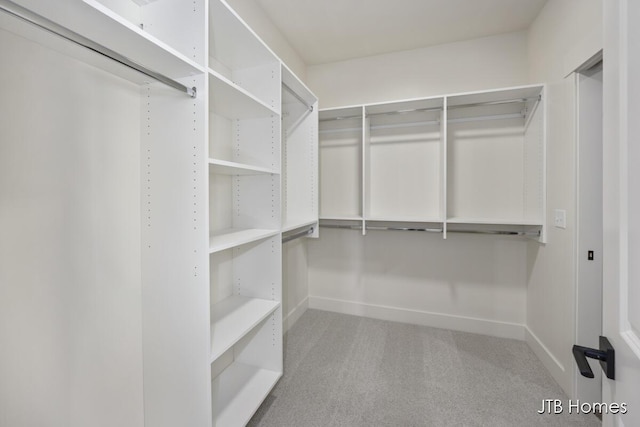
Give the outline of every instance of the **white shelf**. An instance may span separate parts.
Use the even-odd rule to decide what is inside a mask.
[[[175,49],[109,9],[96,0],[75,1],[61,8],[59,2],[51,1],[47,2],[39,1],[13,0],[19,5],[47,18],[55,23],[115,52],[144,67],[173,79],[178,79],[204,73],[204,67]],[[17,20],[7,21],[16,32],[32,39],[37,42],[124,78],[136,84],[144,84],[155,80],[108,59],[101,55],[61,38],[54,37],[34,26],[17,25]]]
[[[533,221],[518,219],[509,219],[487,218],[471,218],[454,217],[447,219],[446,223],[457,224],[470,224],[503,225],[510,225],[533,226],[542,226],[542,221]]]
[[[392,216],[388,217],[376,217],[366,218],[366,221],[379,222],[403,222],[424,223],[443,223],[444,221],[440,218],[413,217],[407,217]]]
[[[362,221],[364,217],[358,216],[343,216],[337,215],[335,216],[322,216],[318,219],[322,220],[343,221]]]
[[[257,368],[235,362],[229,366],[217,377],[212,382],[213,425],[218,426],[243,426],[247,423],[282,375],[280,372]]]
[[[314,219],[290,219],[284,224],[282,228],[282,232],[286,232],[307,226],[317,224],[318,220]]]
[[[65,26],[84,35],[88,38],[123,55],[131,60],[172,78],[186,77],[204,72],[204,68],[193,60],[114,12],[96,0],[83,0],[73,8],[61,7],[52,1],[52,7],[61,11],[51,11],[57,17],[60,13],[64,14],[60,18]],[[73,13],[68,13],[69,9],[73,9]]]
[[[210,171],[216,174],[229,175],[250,175],[273,174],[279,174],[279,171],[271,169],[256,166],[216,159],[209,159]]]
[[[232,10],[224,0],[210,2],[209,13],[209,41],[210,55],[215,62],[231,70],[250,68],[270,62],[279,63],[278,58],[257,35],[240,17],[236,12]]]
[[[210,237],[209,252],[213,253],[221,251],[256,241],[268,238],[279,234],[279,230],[263,229],[227,229],[225,230],[213,233]]]
[[[213,306],[212,311],[211,338],[211,364],[256,326],[265,319],[279,307],[280,303],[276,301],[236,296],[231,296]]]
[[[209,98],[210,110],[214,113],[230,119],[240,119],[266,117],[280,114],[275,109],[269,106],[244,89],[240,87],[212,69],[209,69],[210,82],[209,91]]]

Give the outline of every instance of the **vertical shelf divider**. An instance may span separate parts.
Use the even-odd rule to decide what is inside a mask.
[[[445,96],[443,100],[443,108],[441,118],[441,133],[442,143],[441,166],[442,171],[441,176],[442,181],[441,186],[441,214],[443,239],[447,238],[447,195],[447,170],[448,158],[447,154],[448,148],[447,138],[448,124],[447,120],[448,116],[447,97]]]
[[[361,204],[362,226],[362,235],[366,235],[366,227],[370,212],[370,198],[368,193],[370,190],[370,170],[369,166],[370,162],[370,121],[367,115],[366,107],[362,105],[362,146],[361,169],[362,173],[361,184]]]

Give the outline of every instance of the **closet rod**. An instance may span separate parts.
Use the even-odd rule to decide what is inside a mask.
[[[530,98],[518,98],[494,101],[490,101],[457,105],[449,106],[448,109],[468,108],[471,107],[491,105],[499,105],[515,103],[524,103],[530,101],[538,101],[541,99],[541,95]],[[367,117],[382,115],[402,114],[414,112],[420,112],[437,111],[442,110],[442,107],[432,107],[428,108],[406,109],[386,112],[372,113],[367,114]],[[358,118],[362,118],[362,115],[352,115],[348,116],[341,116],[319,120],[320,122],[351,119]]]
[[[365,226],[366,230],[381,231],[417,231],[435,233],[441,233],[444,231],[439,228],[431,228],[409,227],[403,227],[381,226]],[[343,229],[358,230],[362,230],[362,225],[350,225],[328,224],[320,224],[320,226],[324,228]]]
[[[400,110],[385,112],[374,113],[370,113],[365,116],[369,117],[383,115],[393,115],[410,113],[417,112],[440,111],[442,110],[442,107],[430,107],[428,108],[404,109]],[[362,118],[362,115],[351,115],[349,116],[341,116],[318,120],[321,122],[340,120],[352,119],[357,118]]]
[[[446,233],[456,233],[479,234],[497,235],[520,236],[526,236],[539,237],[541,233],[539,230],[534,232],[514,231],[492,230],[454,230],[448,229]],[[373,226],[366,226],[366,230],[387,231],[416,231],[436,233],[442,233],[443,229],[436,228],[399,227]],[[339,229],[362,230],[362,226],[358,225],[320,224],[320,227],[327,228]]]
[[[400,227],[378,226],[366,226],[366,230],[381,231],[416,231],[434,233],[442,233],[444,230],[437,228],[431,228],[409,227]]]
[[[416,112],[442,111],[443,107],[428,107],[430,108],[425,108],[405,109],[387,112],[369,113],[365,115],[368,117],[383,115],[394,115],[411,113]]]
[[[455,233],[478,234],[500,235],[515,236],[525,236],[540,237],[540,230],[534,232],[516,231],[492,230],[456,230],[448,229],[446,233]]]
[[[359,230],[363,230],[361,225],[348,225],[328,224],[322,224],[321,222],[320,227],[324,228],[339,229]]]
[[[407,123],[403,123],[380,125],[371,125],[369,130],[402,128],[419,127],[440,124],[440,120],[433,120],[431,121],[413,122]],[[319,130],[320,135],[321,134],[362,131],[361,127],[353,128],[325,129]]]
[[[482,102],[473,103],[448,106],[448,109],[468,108],[471,107],[491,105],[499,105],[515,103],[524,103],[530,101],[541,100],[541,95],[531,98],[519,98],[503,100]]]
[[[130,60],[116,52],[62,26],[46,18],[20,6],[8,0],[0,0],[0,10],[26,22],[65,39],[108,58],[166,85],[185,93],[191,97],[196,99],[197,93],[195,86],[190,88],[168,77],[147,68]]]
[[[362,115],[360,114],[357,115],[343,116],[332,117],[334,118],[332,118],[320,119],[319,122],[324,122],[342,120],[354,119],[357,118],[362,119]]]
[[[282,82],[282,87],[286,90],[293,96],[309,109],[311,111],[313,111],[313,105],[309,105],[305,99],[303,98],[292,89],[286,83]]]
[[[521,113],[514,113],[510,114],[493,115],[483,116],[477,116],[457,118],[448,119],[448,123],[461,123],[465,122],[486,121],[494,120],[515,119],[521,119],[525,118],[525,115]]]
[[[527,117],[521,113],[511,113],[509,114],[477,116],[447,119],[447,123],[456,123],[482,121],[512,119],[521,119]],[[437,125],[441,123],[439,120],[429,120],[431,121],[412,122],[391,124],[379,125],[371,125],[370,130],[384,129],[403,128],[417,127],[433,125]],[[346,132],[350,132],[361,131],[360,127],[357,128],[354,127],[350,128],[326,129],[319,130],[319,134],[324,134]]]
[[[314,230],[314,227],[311,227],[307,229],[293,234],[287,235],[282,237],[282,243],[286,243],[293,240],[313,234]]]

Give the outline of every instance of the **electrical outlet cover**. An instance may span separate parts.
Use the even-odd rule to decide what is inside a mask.
[[[556,209],[554,212],[554,226],[558,228],[566,229],[566,211],[564,210]]]

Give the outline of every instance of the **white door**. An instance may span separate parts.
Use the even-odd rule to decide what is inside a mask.
[[[603,333],[610,341],[615,349],[615,380],[603,378],[603,401],[609,403],[614,402],[626,406],[627,414],[604,413],[603,422],[604,426],[640,426],[640,28],[637,24],[640,19],[640,0],[604,0],[604,125],[603,158],[603,197],[604,252],[603,275]]]

